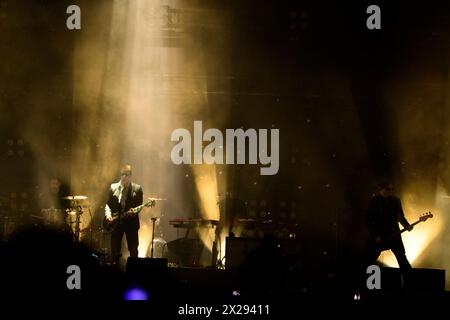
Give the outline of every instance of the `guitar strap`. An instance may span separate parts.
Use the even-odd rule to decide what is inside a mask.
[[[120,200],[120,204],[123,212],[123,209],[124,211],[126,200],[126,188],[124,188],[121,186]]]

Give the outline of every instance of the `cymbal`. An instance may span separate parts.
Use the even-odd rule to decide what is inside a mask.
[[[86,200],[87,198],[87,196],[77,195],[71,195],[73,196],[69,196],[63,197],[63,199],[70,200]]]

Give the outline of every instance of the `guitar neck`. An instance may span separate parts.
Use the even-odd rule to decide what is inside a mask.
[[[143,209],[145,207],[151,206],[152,205],[152,201],[148,201],[134,208],[135,211],[139,211]]]
[[[424,222],[421,220],[419,220],[415,222],[411,225],[414,226],[418,224],[421,222]]]
[[[418,220],[416,221],[415,222],[410,225],[413,226],[414,226],[424,221],[420,220]],[[405,228],[403,228],[400,232],[400,234],[408,230]]]
[[[145,204],[143,204],[138,206],[132,209],[134,209],[134,211],[138,211],[142,210],[145,206]]]

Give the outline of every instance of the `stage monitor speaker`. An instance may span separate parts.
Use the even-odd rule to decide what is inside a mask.
[[[381,290],[390,291],[404,290],[408,291],[431,292],[445,292],[445,270],[416,268],[412,269],[407,276],[403,276],[399,268],[395,268],[381,267]]]
[[[127,259],[126,272],[129,274],[139,275],[146,274],[153,272],[162,272],[167,270],[168,264],[167,259],[163,258],[134,258],[130,257]]]
[[[445,270],[416,268],[412,270],[410,280],[409,289],[414,291],[427,292],[445,292]]]
[[[401,290],[402,286],[402,278],[401,274],[400,269],[396,268],[381,267],[381,289],[387,291],[392,291]],[[366,278],[369,275],[365,275]]]
[[[187,267],[196,267],[200,265],[200,258],[204,249],[204,245],[202,241],[198,238],[194,239],[188,238],[181,238],[167,243],[168,252],[167,254],[168,262],[175,263],[180,266]]]

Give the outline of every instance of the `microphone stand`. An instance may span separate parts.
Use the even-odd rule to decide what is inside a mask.
[[[151,256],[149,257],[153,258],[154,246],[154,242],[155,226],[155,222],[157,218],[155,217],[153,217],[151,218],[152,222],[152,232],[151,249]]]

